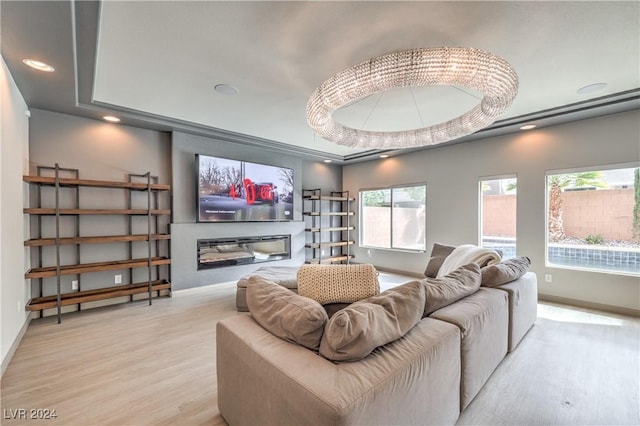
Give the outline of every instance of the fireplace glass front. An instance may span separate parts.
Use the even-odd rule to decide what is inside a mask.
[[[289,259],[291,258],[290,239],[290,235],[276,235],[272,236],[245,237],[231,238],[209,239],[200,239],[197,241],[198,259],[198,270],[205,269],[250,264]]]

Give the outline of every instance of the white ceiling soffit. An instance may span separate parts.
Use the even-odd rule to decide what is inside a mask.
[[[459,46],[480,48],[504,57],[518,72],[520,83],[519,93],[503,120],[640,87],[639,2],[102,2],[94,90],[95,101],[343,156],[355,155],[359,151],[329,143],[315,136],[305,121],[306,100],[317,86],[334,74],[361,61],[393,51],[417,47]],[[373,96],[337,112],[334,117],[344,124],[370,130],[399,130],[422,127],[460,115],[477,103],[477,94],[449,87],[407,89]],[[215,84],[229,83],[240,89],[237,96],[223,96],[214,91]],[[578,87],[606,81],[606,88],[590,95],[576,94]]]
[[[640,108],[640,2],[100,2],[66,1],[0,2],[0,46],[4,60],[29,107],[99,119],[106,114],[119,114],[123,124],[163,131],[177,130],[315,159],[329,158],[341,164],[377,158],[378,150],[355,151],[315,138],[305,119],[306,101],[316,87],[333,74],[371,57],[414,47],[467,46],[488,50],[509,60],[520,76],[520,92],[511,108],[493,126],[447,144],[460,143],[517,132],[520,125],[533,121],[541,127]],[[404,130],[440,122],[463,113],[477,103],[479,94],[460,87],[416,87],[372,95],[335,112],[334,117],[343,124],[368,130]],[[44,75],[25,67],[21,59],[33,56],[54,64],[57,72]],[[236,96],[222,96],[213,90],[218,83],[234,84],[241,92]],[[608,83],[604,90],[582,95],[575,93],[579,87],[601,82]]]

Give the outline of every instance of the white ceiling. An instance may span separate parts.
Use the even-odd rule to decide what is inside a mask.
[[[109,1],[101,4],[93,97],[94,101],[343,156],[358,152],[320,139],[308,127],[305,116],[306,102],[315,88],[334,73],[370,58],[398,50],[420,47],[460,46],[487,50],[508,60],[519,75],[520,92],[503,118],[520,116],[640,87],[640,2],[233,2],[131,2]],[[420,127],[453,118],[476,105],[478,96],[448,86],[400,90],[372,96],[335,113],[341,123],[370,130],[400,130]],[[233,84],[241,92],[236,96],[222,96],[213,90],[217,83]],[[587,95],[576,94],[578,87],[606,81],[606,89]]]
[[[310,159],[330,158],[343,164],[377,158],[378,150],[357,151],[330,143],[315,136],[305,121],[306,102],[315,88],[334,74],[367,59],[398,50],[423,47],[457,46],[481,48],[506,58],[519,75],[520,91],[510,109],[491,127],[450,143],[469,142],[518,131],[520,125],[532,121],[541,127],[640,108],[640,1],[612,2],[549,2],[535,1],[471,2],[301,1],[295,2],[195,1],[0,1],[0,36],[2,56],[29,107],[99,119],[107,112],[122,117],[122,124],[162,131],[177,130],[249,146],[259,146],[283,153],[294,153]],[[461,87],[425,87],[391,91],[371,96],[335,112],[334,117],[347,126],[378,131],[406,130],[445,121],[472,109],[479,95]],[[34,71],[22,64],[23,58],[34,58],[52,64],[57,70],[51,74]],[[218,83],[234,84],[241,91],[236,97],[222,96],[213,90]],[[601,81],[608,84],[603,90],[586,95],[576,94],[578,88]]]

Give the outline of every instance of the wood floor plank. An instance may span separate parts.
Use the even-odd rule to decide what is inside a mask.
[[[62,324],[57,325],[54,318],[33,320],[2,380],[2,408],[56,408],[58,417],[45,424],[121,425],[186,424],[225,424],[217,409],[215,358],[215,325],[219,319],[238,314],[235,309],[235,284],[222,284],[208,289],[204,293],[196,291],[184,296],[154,300],[152,307],[142,303],[118,305],[65,315]],[[30,424],[25,421],[4,419],[2,424]]]
[[[33,424],[68,425],[226,425],[217,407],[215,327],[218,320],[240,314],[235,311],[235,283],[227,283],[204,288],[175,293],[173,298],[156,299],[150,307],[144,301],[100,308],[64,315],[62,324],[57,325],[54,317],[33,320],[6,371],[1,384],[1,405],[3,412],[20,408],[56,409],[57,418],[49,421],[2,420],[3,425]],[[640,320],[631,318],[545,303],[540,305],[538,321],[516,350],[505,358],[476,398],[460,417],[458,425],[534,425],[639,424]],[[380,280],[400,283],[404,278],[383,273]]]

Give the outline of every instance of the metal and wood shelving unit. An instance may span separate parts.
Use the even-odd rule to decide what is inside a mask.
[[[335,263],[349,263],[354,257],[351,253],[351,246],[356,243],[352,238],[352,232],[356,228],[351,224],[354,213],[351,208],[354,198],[349,197],[349,191],[335,191],[323,196],[320,189],[303,189],[303,196],[305,224],[310,225],[304,229],[309,236],[305,245],[306,253],[306,263],[318,264]]]
[[[164,251],[160,244],[170,239],[167,223],[161,225],[159,217],[171,215],[170,209],[158,209],[158,193],[170,191],[170,185],[157,184],[158,178],[148,173],[140,175],[129,174],[129,182],[80,179],[78,170],[61,168],[57,164],[53,167],[38,166],[38,176],[24,176],[23,180],[35,188],[31,202],[37,206],[24,209],[24,213],[32,216],[32,238],[23,243],[31,249],[32,264],[37,264],[24,274],[26,279],[37,280],[37,295],[27,302],[26,311],[42,311],[48,309],[57,309],[57,320],[61,322],[62,307],[76,305],[79,311],[84,303],[129,296],[130,301],[134,300],[134,295],[147,293],[149,305],[153,297],[170,292],[171,285],[168,280],[171,261],[168,244],[164,248],[165,257],[159,254]],[[128,191],[127,208],[113,209],[80,208],[80,191],[82,187],[114,189]],[[128,217],[128,233],[115,235],[82,236],[80,223],[83,216]],[[128,244],[126,259],[81,263],[81,246],[89,244],[107,244],[124,243]],[[81,274],[116,270],[128,271],[128,284],[100,288],[82,289]],[[62,291],[61,276],[75,275],[78,286],[77,290]],[[147,242],[146,256],[134,258],[133,243]],[[133,283],[133,269],[147,268],[146,280]],[[54,217],[54,226],[47,226],[48,233],[55,236],[43,237],[43,217]],[[143,232],[134,233],[134,217],[146,218]],[[61,250],[62,246],[73,246],[65,252],[67,260],[70,256],[76,262],[72,264],[61,264]],[[49,265],[45,265],[43,248],[52,247],[55,251],[55,262],[50,262],[51,256],[47,257]],[[138,204],[143,204],[145,208],[132,208],[136,192],[147,196],[138,196]],[[73,226],[61,227],[62,218],[72,218]],[[53,188],[48,198],[44,196],[43,190],[47,187]],[[49,286],[51,278],[55,279],[55,292]],[[161,278],[164,270],[159,269],[166,264],[166,279]],[[60,207],[63,203],[72,205],[72,207]],[[61,172],[72,177],[60,177]],[[66,232],[74,235],[61,236]],[[160,232],[160,228],[165,228],[166,232]]]

